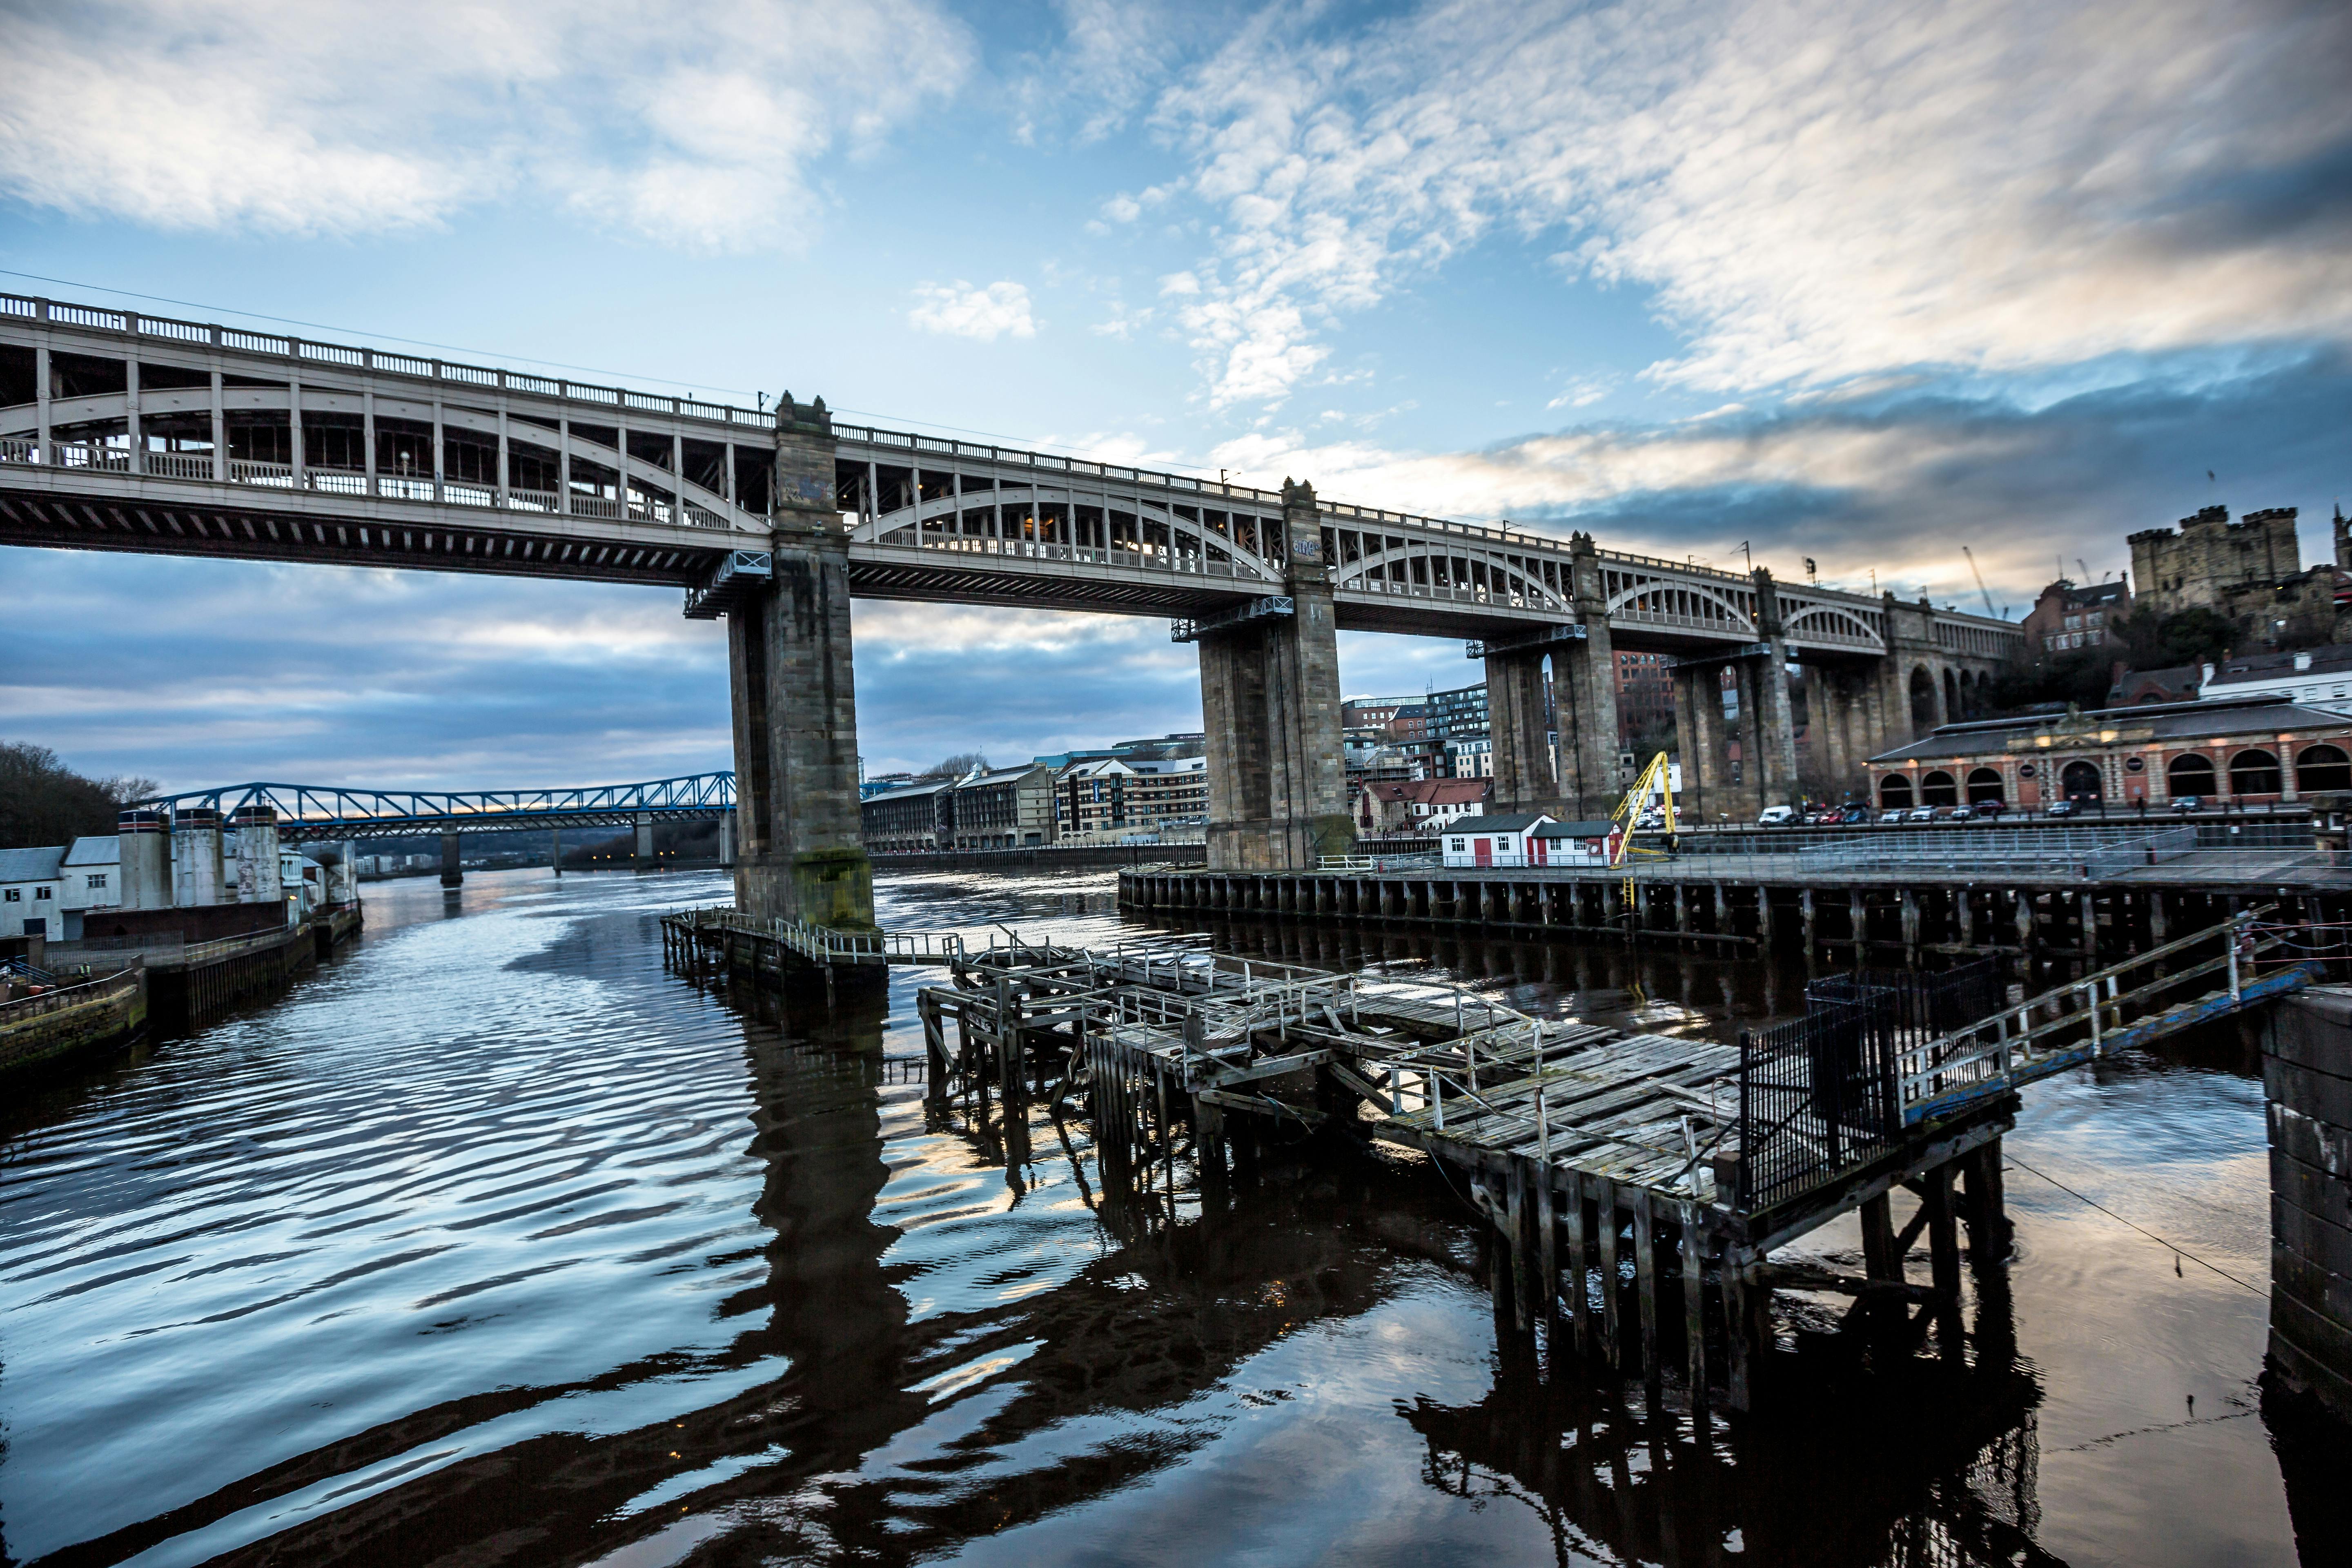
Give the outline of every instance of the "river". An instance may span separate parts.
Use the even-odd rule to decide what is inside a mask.
[[[2268,1305],[2263,1100],[2250,1061],[2219,1044],[2133,1056],[2035,1088],[2009,1148],[2016,1258],[1970,1280],[1971,1357],[1855,1370],[1821,1351],[1827,1306],[1783,1298],[1782,1324],[1806,1394],[1770,1416],[1706,1429],[1579,1377],[1540,1382],[1496,1334],[1468,1212],[1425,1166],[1399,1157],[1280,1158],[1219,1215],[1181,1185],[1154,1206],[1107,1203],[1082,1124],[1032,1110],[1023,1129],[925,1108],[912,996],[924,973],[895,971],[887,1003],[777,1007],[665,973],[655,922],[664,909],[727,897],[716,874],[551,877],[537,871],[477,875],[452,899],[427,879],[369,885],[366,934],[282,999],[15,1095],[0,1107],[0,1563],[540,1564],[1321,1563],[2295,1563],[2345,1561],[2339,1472],[2265,1425],[2257,1391]],[[1665,1030],[1724,1031],[1797,1006],[1802,979],[1760,963],[1538,944],[1425,946],[1274,927],[1245,939],[1336,962],[1438,960],[1530,1009]],[[886,878],[885,924],[1087,941],[1119,931],[1108,877],[1023,879]],[[1852,1224],[1809,1238],[1812,1252],[1859,1266]]]

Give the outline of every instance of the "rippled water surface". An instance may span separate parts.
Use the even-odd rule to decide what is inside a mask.
[[[79,1563],[2290,1563],[2336,1561],[2325,1479],[2290,1491],[2255,1393],[2266,1322],[2266,1194],[2261,1089],[2231,1049],[2137,1058],[2035,1089],[2010,1150],[2017,1259],[1971,1278],[1971,1357],[1854,1371],[1818,1350],[1834,1304],[1782,1299],[1795,1397],[1777,1415],[1706,1432],[1574,1375],[1547,1380],[1495,1329],[1474,1225],[1443,1182],[1418,1163],[1309,1150],[1276,1156],[1227,1211],[1205,1213],[1181,1167],[1153,1194],[1106,1193],[1082,1121],[925,1109],[908,971],[881,1002],[726,994],[664,972],[655,922],[663,908],[724,898],[718,877],[598,878],[499,873],[446,900],[428,879],[369,887],[366,936],[278,1003],[0,1100],[0,1561]],[[1717,1032],[1793,1008],[1802,978],[1740,964],[1561,946],[1427,947],[1294,927],[1223,937],[1327,963],[1439,961],[1528,1006],[1662,1031]],[[1087,939],[1116,931],[1108,878],[1003,882],[938,878],[885,883],[886,924]],[[1859,1252],[1851,1226],[1810,1238],[1815,1252]]]

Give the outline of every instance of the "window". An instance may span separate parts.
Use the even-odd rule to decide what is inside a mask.
[[[86,888],[91,889],[102,889],[106,888],[108,879],[106,874],[90,874],[86,877]]]
[[[37,901],[47,900],[53,897],[53,889],[46,885],[36,889],[35,897]]]
[[[16,902],[22,901],[22,892],[20,889],[12,887],[5,889],[5,902]]]
[[[2080,616],[2071,615],[2063,618],[2064,628],[2070,631],[2079,628],[2083,624],[2083,619]]]

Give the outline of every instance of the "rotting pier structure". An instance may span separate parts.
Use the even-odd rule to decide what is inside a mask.
[[[1587,1361],[1698,1405],[1748,1409],[1759,1399],[1776,1288],[1850,1297],[1846,1325],[1866,1341],[1960,1353],[1961,1226],[1979,1264],[2007,1256],[2000,1140],[2013,1124],[2021,1089],[2040,1078],[2259,1004],[2309,978],[2252,912],[2030,998],[2004,984],[1992,959],[1941,975],[1860,972],[1814,983],[1803,1016],[1730,1043],[1538,1018],[1452,984],[1257,961],[1215,952],[1202,936],[1168,935],[1098,949],[1013,942],[947,954],[950,981],[918,993],[929,1093],[1082,1110],[1090,1122],[1106,1186],[1175,1190],[1181,1158],[1210,1206],[1231,1180],[1246,1179],[1273,1137],[1349,1139],[1420,1152],[1477,1208],[1496,1242],[1490,1282],[1506,1332],[1541,1341],[1555,1366]],[[1859,1214],[1866,1258],[1863,1275],[1773,1262],[1773,1252],[1848,1213]],[[1911,1279],[1905,1258],[1924,1238],[1929,1278]],[[1899,1189],[1917,1197],[1916,1212],[1898,1228],[1893,1199]]]

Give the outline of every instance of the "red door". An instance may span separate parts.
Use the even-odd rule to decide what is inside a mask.
[[[1478,867],[1491,867],[1493,863],[1492,839],[1479,837],[1473,841],[1475,863]]]

